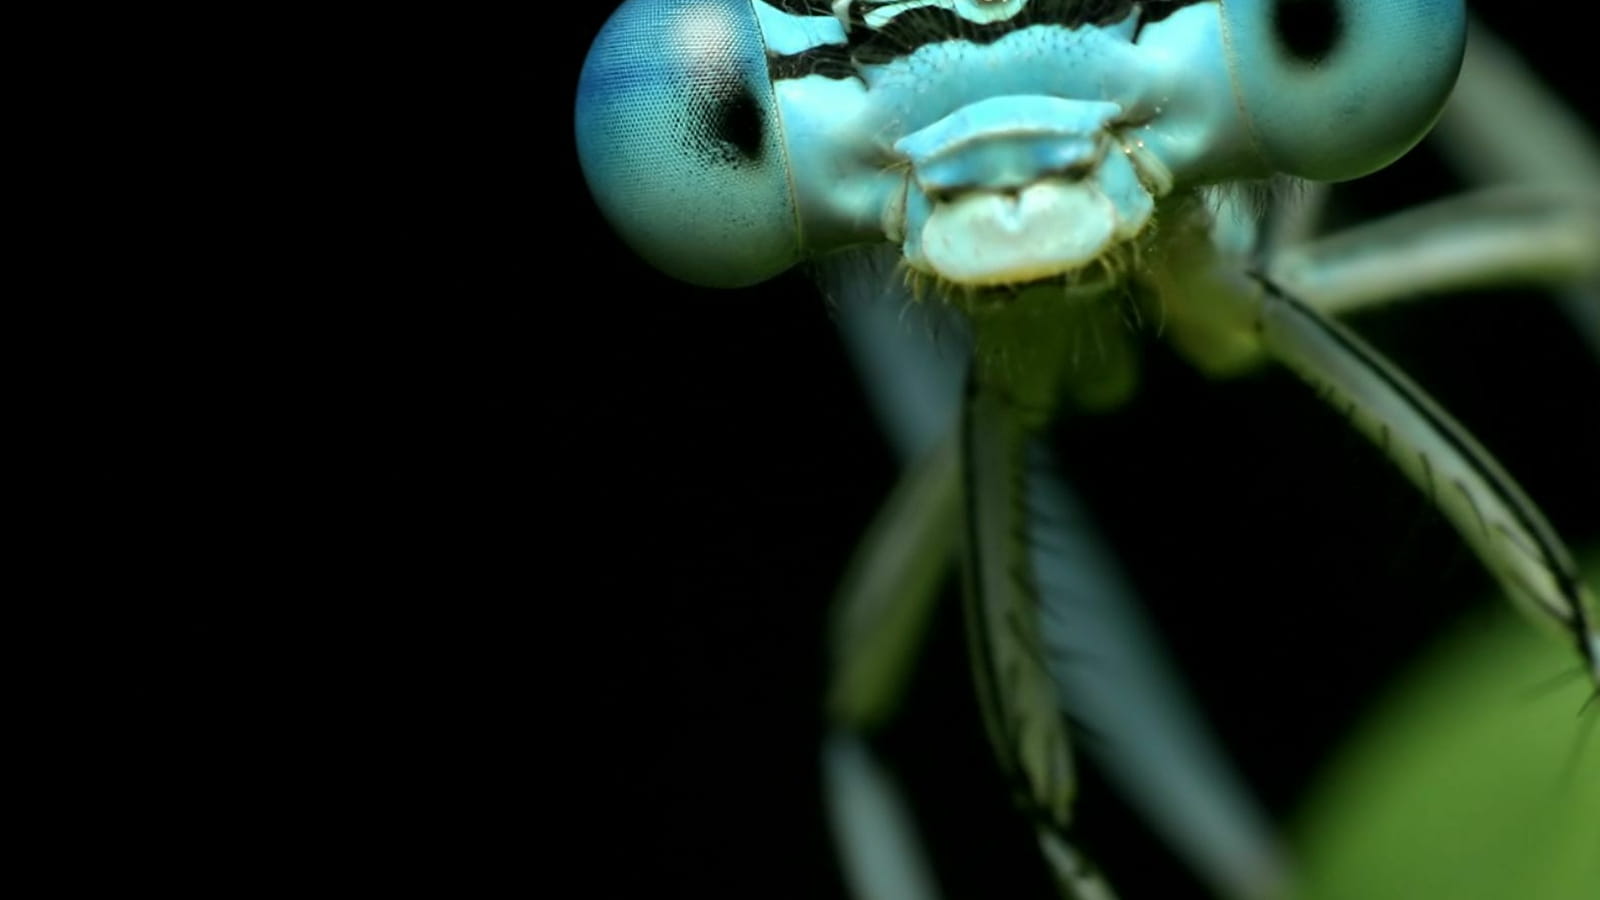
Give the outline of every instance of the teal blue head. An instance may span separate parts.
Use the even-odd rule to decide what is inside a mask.
[[[1319,180],[1350,179],[1383,167],[1414,145],[1430,128],[1454,83],[1465,42],[1462,0],[895,0],[626,0],[595,39],[580,79],[575,121],[580,159],[594,199],[615,229],[645,259],[676,278],[728,288],[762,281],[805,259],[853,245],[892,242],[910,268],[949,282],[973,285],[1009,284],[1072,275],[1140,237],[1164,198],[1210,185],[1279,174]]]

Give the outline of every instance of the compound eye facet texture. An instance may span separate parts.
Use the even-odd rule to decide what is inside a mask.
[[[1386,166],[1415,145],[1431,127],[1455,83],[1465,46],[1466,18],[1462,0],[1221,0],[1225,50],[1238,102],[1262,157],[1275,168],[1292,175],[1326,181],[1352,179]]]
[[[594,198],[613,227],[639,255],[669,275],[705,286],[739,287],[767,280],[799,260],[799,237],[779,118],[758,22],[748,0],[629,0],[614,13],[591,46],[579,82],[575,121],[579,160]]]

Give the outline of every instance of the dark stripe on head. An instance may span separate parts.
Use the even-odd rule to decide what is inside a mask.
[[[885,64],[909,55],[922,46],[958,39],[983,46],[1031,25],[1056,25],[1068,28],[1111,25],[1137,13],[1140,27],[1164,19],[1180,8],[1213,0],[1028,0],[1011,19],[986,24],[976,23],[947,8],[928,6],[902,10],[880,28],[867,27],[865,16],[884,4],[852,0],[849,7],[848,46],[826,45],[789,56],[771,58],[770,71],[774,80],[820,75],[830,78],[852,78],[856,66]],[[766,0],[771,5],[793,15],[833,15],[833,4],[827,0]]]
[[[1028,0],[1011,19],[984,24],[972,22],[950,9],[934,6],[913,8],[900,13],[878,29],[856,27],[857,8],[852,6],[852,25],[849,35],[853,59],[862,64],[883,64],[909,54],[922,46],[952,39],[959,39],[981,45],[990,44],[1026,26],[1045,24],[1074,28],[1084,25],[1106,25],[1121,21],[1133,13],[1138,5],[1134,0]]]
[[[794,15],[808,15],[829,16],[833,15],[832,4],[829,0],[764,0],[768,5]]]

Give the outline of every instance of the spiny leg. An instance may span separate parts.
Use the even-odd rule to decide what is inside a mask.
[[[1592,587],[1582,583],[1570,554],[1536,506],[1480,444],[1401,372],[1349,330],[1265,278],[1198,270],[1190,273],[1197,299],[1208,290],[1231,307],[1241,324],[1252,329],[1267,354],[1295,372],[1380,447],[1401,470],[1431,498],[1518,605],[1537,620],[1557,627],[1573,641],[1593,680],[1600,685],[1600,607]]]
[[[1041,625],[1062,707],[1097,737],[1085,749],[1161,836],[1223,897],[1251,900],[1280,896],[1287,869],[1267,821],[1198,714],[1110,549],[1100,539],[1088,511],[1046,462],[1030,467],[1028,506],[1031,556],[1039,577]],[[844,336],[893,446],[911,460],[953,438],[971,348],[964,325],[940,320],[937,303],[914,304],[903,291],[882,289],[893,263],[859,257],[837,260],[820,274]],[[916,661],[904,637],[874,633],[897,622],[919,621],[906,607],[897,612],[850,612],[884,607],[871,585],[885,580],[851,575],[836,598],[829,694],[830,747],[823,755],[834,822],[847,815],[867,820],[834,828],[847,866],[855,869],[874,859],[873,872],[926,869],[917,847],[896,837],[892,782],[877,770],[864,741],[896,707],[905,672],[862,679],[879,666],[849,660],[882,644],[907,670]],[[924,535],[928,517],[942,518],[947,507],[931,503],[925,512],[893,498],[870,530]],[[919,472],[944,471],[950,496],[958,490],[957,471],[909,464],[894,498],[907,495]],[[897,564],[872,564],[875,552],[864,544],[849,568],[852,573],[895,572]],[[946,547],[957,543],[960,515],[950,515]],[[840,796],[841,785],[871,796],[865,800]],[[907,858],[897,863],[880,858],[898,850]],[[859,871],[848,875],[858,885],[871,876]]]
[[[930,565],[942,570],[952,536],[965,531],[969,645],[979,698],[996,756],[1017,792],[1016,799],[1036,823],[1041,852],[1062,895],[1077,900],[1107,900],[1115,895],[1063,835],[1070,819],[1074,784],[1066,725],[1042,645],[1036,595],[1031,592],[1031,563],[1022,454],[1032,432],[997,393],[972,393],[960,428],[937,450],[911,467],[873,526],[842,587],[836,611],[828,711],[830,728],[823,759],[828,800],[847,880],[859,897],[897,896],[920,900],[936,896],[929,870],[892,782],[877,766],[863,737],[880,724],[898,703],[939,579],[929,577]],[[919,443],[915,436],[899,435],[902,447]]]
[[[968,641],[979,701],[995,756],[1013,789],[1015,800],[1036,824],[1040,847],[1063,897],[1092,900],[1114,896],[1100,875],[1065,839],[1075,792],[1070,744],[1040,633],[1038,600],[1030,552],[1027,513],[1026,454],[1032,431],[1012,401],[973,377],[962,426],[965,538],[964,567]]]

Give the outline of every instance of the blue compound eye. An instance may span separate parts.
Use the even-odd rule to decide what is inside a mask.
[[[1383,167],[1411,148],[1431,127],[1455,83],[1465,45],[1465,13],[1462,0],[1221,0],[1225,46],[1236,95],[1261,154],[1276,169],[1303,177],[1331,181],[1357,177]]]
[[[629,0],[611,17],[591,47],[580,78],[576,110],[576,133],[580,162],[594,198],[614,228],[645,260],[674,277],[706,286],[739,287],[771,278],[799,260],[799,236],[776,102],[768,71],[761,31],[749,0]]]

